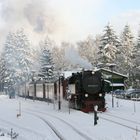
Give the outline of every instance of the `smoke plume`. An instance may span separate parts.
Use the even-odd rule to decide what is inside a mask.
[[[43,39],[47,35],[52,39],[59,43],[63,41],[70,41],[75,42],[75,41],[83,39],[88,35],[93,32],[93,24],[96,25],[96,29],[98,24],[95,23],[95,19],[94,22],[90,22],[89,23],[89,19],[93,19],[93,14],[96,10],[100,4],[99,4],[102,0],[89,0],[36,0],[0,0],[0,38],[0,42],[5,39],[6,34],[10,31],[14,32],[18,29],[20,28],[24,28],[24,30],[32,44],[38,44],[39,41]],[[90,9],[95,9],[91,13]]]
[[[0,40],[0,42],[2,41],[4,42],[5,37],[8,32],[13,32],[20,28],[24,28],[25,31],[27,35],[31,41],[32,42],[36,44],[44,37],[49,34],[53,34],[53,33],[57,32],[57,26],[55,25],[59,25],[59,21],[55,17],[57,16],[51,8],[51,7],[49,4],[49,0],[23,0],[25,1],[19,0],[6,0],[2,1],[0,0],[0,36],[2,40]]]
[[[66,47],[65,54],[65,58],[71,62],[72,64],[77,65],[78,65],[82,68],[88,69],[92,69],[92,67],[91,63],[88,62],[88,60],[82,58],[79,54],[77,50],[73,47],[68,47],[67,49]]]

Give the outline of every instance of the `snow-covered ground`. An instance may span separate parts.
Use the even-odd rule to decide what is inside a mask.
[[[124,100],[120,99],[114,99],[115,106],[112,109],[111,104],[112,100],[110,95],[106,96],[107,107],[107,111],[104,113],[98,113],[99,118],[98,123],[95,127],[94,124],[94,114],[92,113],[87,114],[82,112],[70,109],[70,115],[67,102],[63,102],[61,110],[58,110],[58,105],[57,101],[53,104],[45,102],[33,101],[28,99],[20,98],[16,97],[16,99],[10,99],[4,95],[0,95],[0,134],[4,133],[5,136],[0,136],[0,139],[1,140],[11,140],[10,135],[6,135],[8,133],[13,135],[13,133],[18,134],[17,140],[56,140],[60,139],[67,140],[140,140],[140,102]],[[17,117],[20,111],[21,108],[21,116]],[[11,131],[12,128],[12,133]]]

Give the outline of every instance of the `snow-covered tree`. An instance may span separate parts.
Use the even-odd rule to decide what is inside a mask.
[[[116,46],[113,45],[113,43],[109,44],[107,44],[102,51],[104,58],[105,62],[109,63],[113,63],[115,61],[116,57],[116,55],[119,51]]]
[[[18,83],[27,81],[27,78],[28,76],[31,63],[30,54],[30,45],[28,40],[22,29],[14,33],[9,33],[7,36],[4,48],[4,54],[6,66],[7,72],[8,73],[6,79],[6,80],[9,84],[14,85]]]
[[[4,91],[4,86],[5,82],[6,72],[5,60],[3,56],[3,54],[1,54],[0,61],[0,91]]]
[[[105,27],[104,33],[101,37],[99,48],[100,49],[99,53],[100,57],[99,61],[103,63],[107,63],[111,61],[112,62],[116,61],[115,60],[115,56],[118,51],[117,52],[117,47],[120,46],[120,42],[116,34],[115,33],[115,32],[110,24],[109,24],[106,26]],[[115,50],[110,52],[108,51],[113,50],[113,49]],[[110,53],[112,52],[113,54]],[[110,57],[113,56],[112,58]]]
[[[131,60],[132,60],[134,47],[134,42],[133,38],[135,38],[133,36],[130,28],[129,25],[126,25],[124,28],[123,32],[122,33],[121,40],[122,48],[121,46],[121,51],[124,57],[124,61],[127,67],[131,67],[129,68],[133,67],[133,64]]]
[[[136,47],[139,49],[140,49],[140,32],[139,30],[138,35]]]
[[[105,26],[104,33],[101,38],[101,43],[100,47],[103,48],[104,48],[105,45],[113,43],[112,44],[117,47],[120,46],[120,42],[114,30],[113,29],[113,28],[109,22],[107,26]]]
[[[21,71],[22,76],[22,80],[24,81],[26,80],[27,82],[27,79],[23,79],[23,77],[26,78],[28,78],[28,76],[30,72],[30,68],[32,63],[32,59],[30,55],[31,53],[30,44],[28,40],[26,35],[25,35],[23,30],[18,30],[20,31],[17,31],[15,35],[16,51],[18,55],[17,55],[19,71]]]
[[[140,65],[140,33],[139,31],[138,37],[136,41],[136,45],[134,47],[133,52],[133,56],[135,61],[134,65],[135,63],[135,67],[139,67]]]
[[[134,42],[133,38],[134,38],[133,36],[130,28],[129,25],[125,25],[125,26],[122,33],[121,38],[121,47],[119,47],[120,51],[120,56],[119,54],[118,59],[119,57],[123,60],[119,62],[118,65],[120,69],[120,71],[126,74],[126,72],[129,76],[129,81],[132,82],[133,80],[133,70],[132,70],[134,66],[134,58],[133,60],[134,53],[133,55],[134,49]]]
[[[17,60],[15,56],[16,56],[16,52],[15,54],[16,51],[14,42],[14,38],[15,34],[13,33],[9,33],[7,36],[4,48],[4,55],[5,61],[5,65],[7,69],[7,76],[5,80],[9,85],[11,85],[15,84],[15,80],[14,82],[15,76],[14,76],[16,72],[15,63],[17,66]]]
[[[140,82],[140,32],[139,32],[136,42],[136,43],[133,50],[133,57],[132,58],[133,62],[132,60],[133,64],[133,72],[132,70],[133,73],[133,77],[134,75],[133,81],[135,85],[135,86],[140,87],[138,83],[139,80]]]
[[[40,43],[40,49],[41,49],[39,58],[40,68],[39,73],[40,77],[41,77],[45,80],[49,80],[53,78],[54,78],[54,72],[53,74],[54,68],[53,60],[52,58],[52,54],[50,50],[51,46],[52,48],[51,43],[51,42],[48,38],[47,41],[45,38],[45,41]]]

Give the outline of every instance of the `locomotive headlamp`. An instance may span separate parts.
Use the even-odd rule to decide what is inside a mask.
[[[102,97],[102,93],[100,93],[99,96]]]
[[[92,74],[95,74],[95,71],[92,71]]]
[[[85,97],[88,97],[88,94],[85,94]]]

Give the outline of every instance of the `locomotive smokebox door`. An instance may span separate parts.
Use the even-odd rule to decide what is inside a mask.
[[[93,75],[91,71],[86,71],[83,76],[83,78],[82,82],[84,90],[88,93],[93,94],[97,94],[101,89],[101,77],[100,73],[96,72],[95,72]]]

